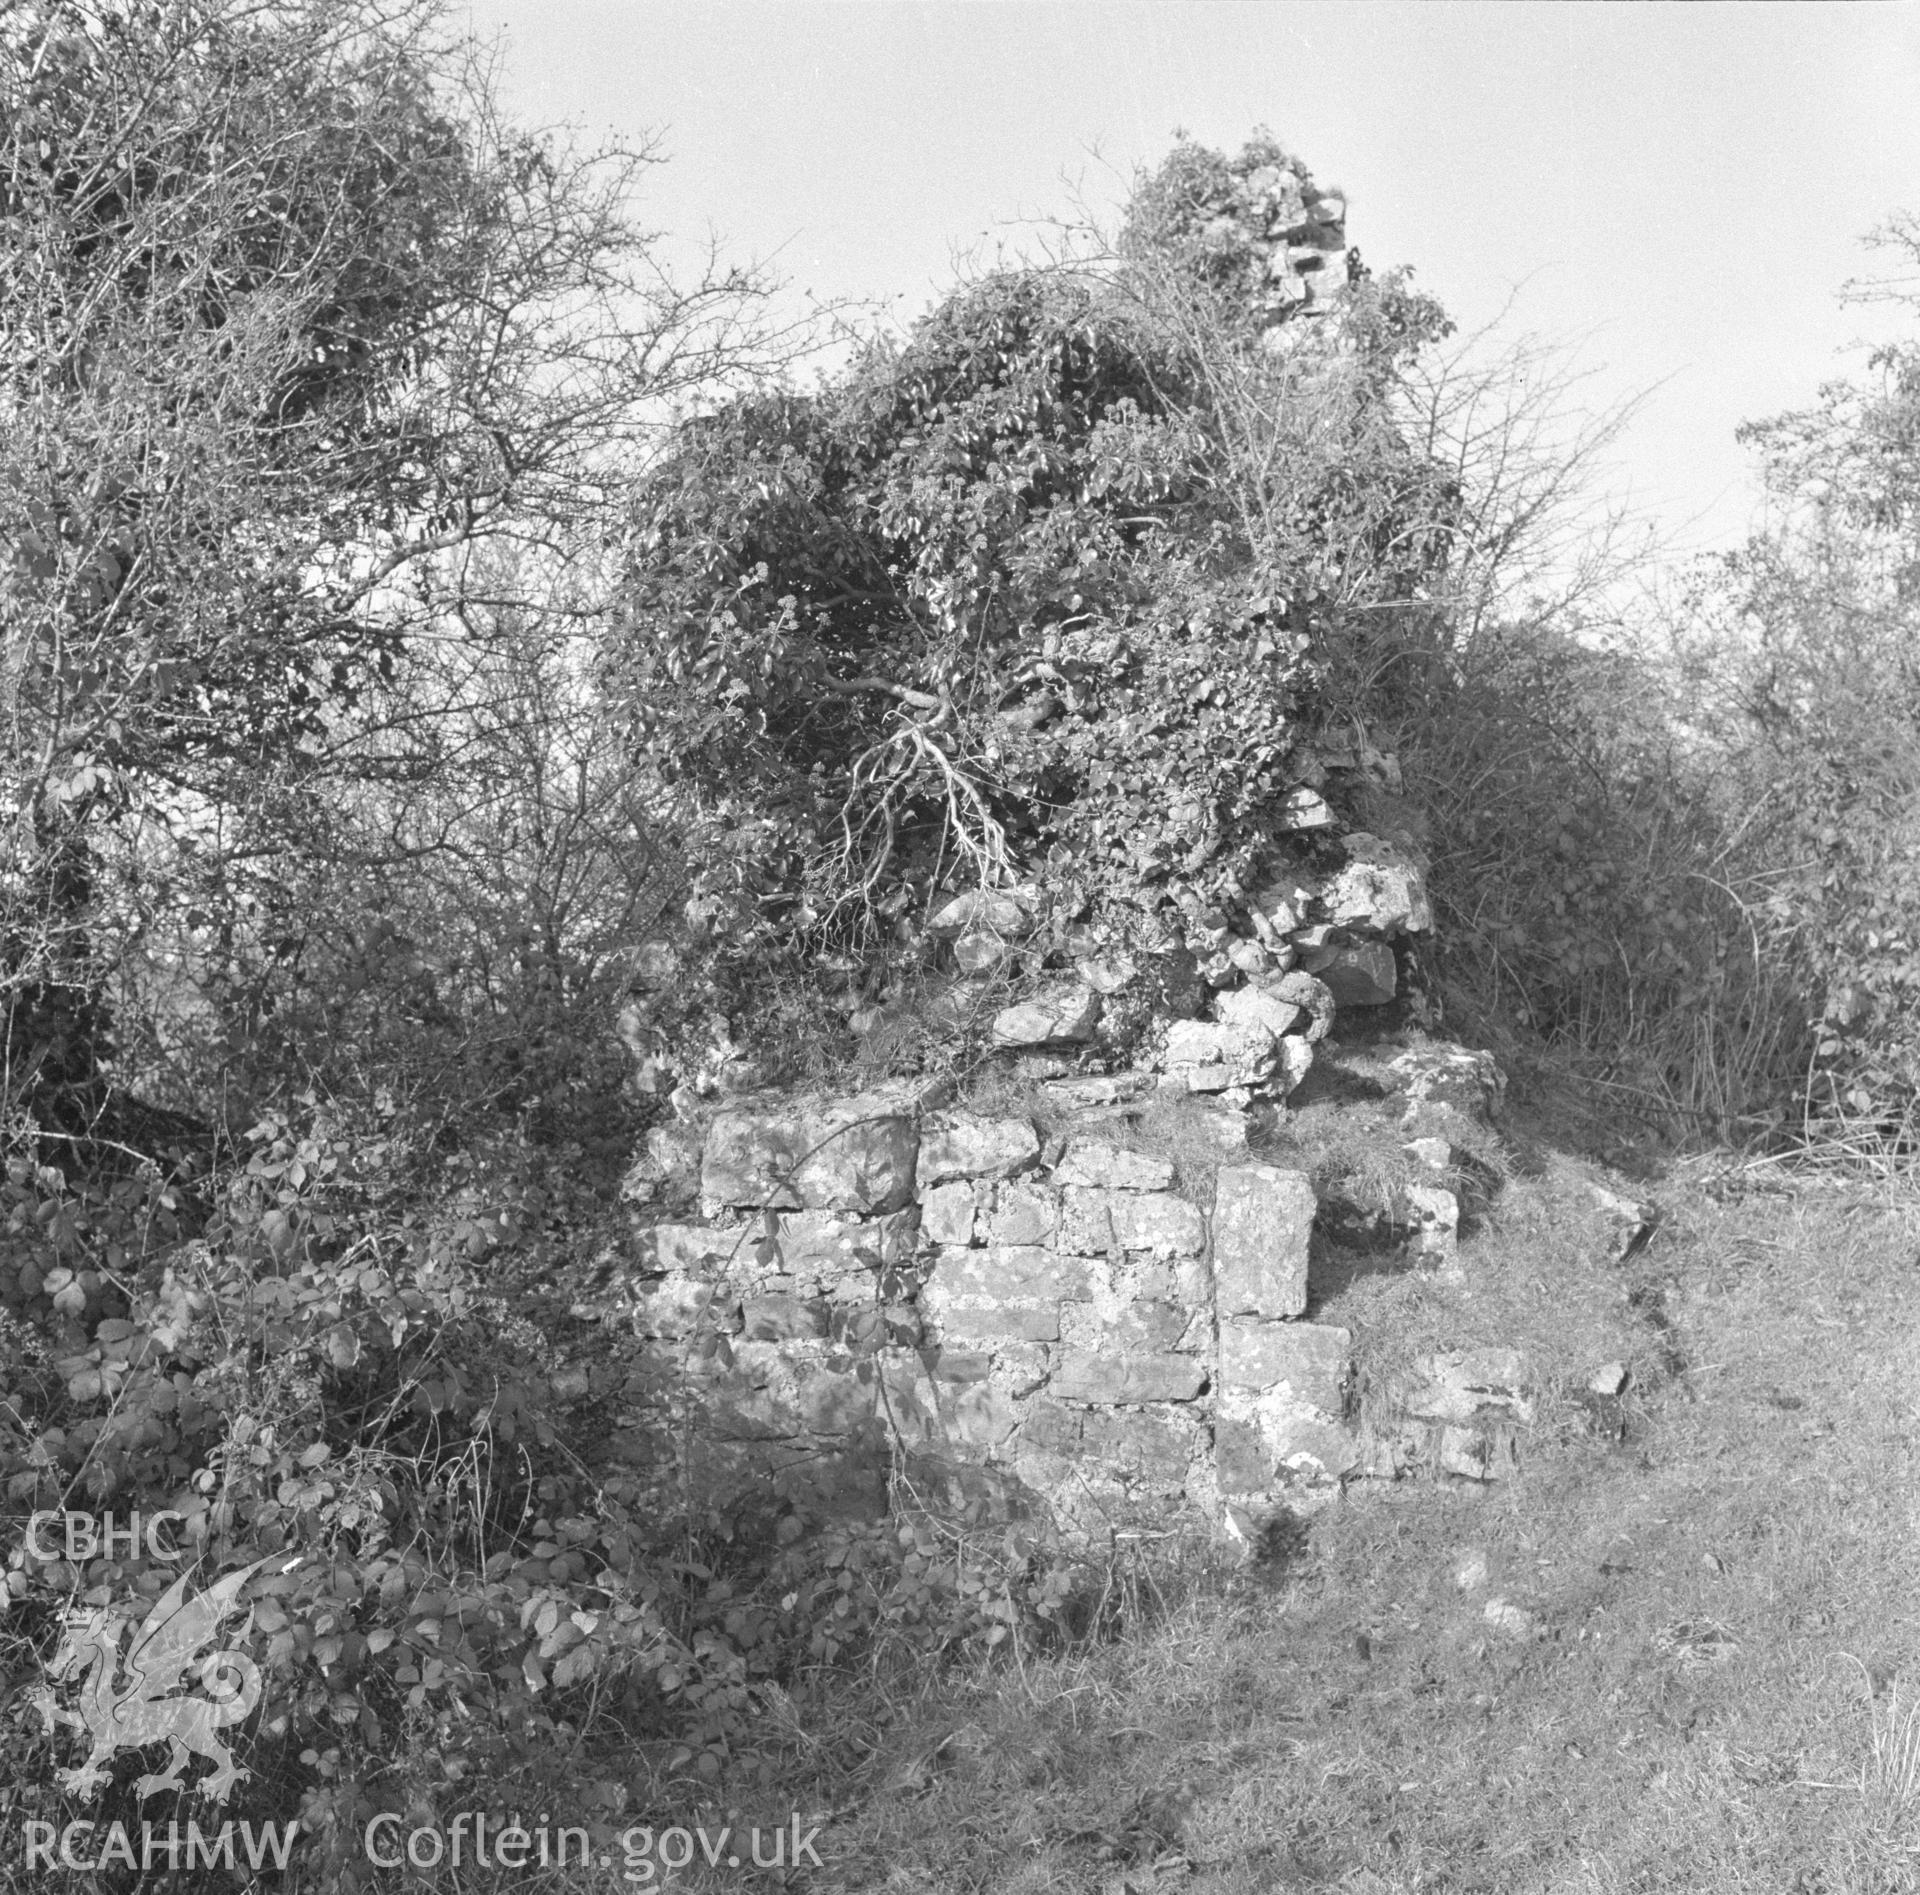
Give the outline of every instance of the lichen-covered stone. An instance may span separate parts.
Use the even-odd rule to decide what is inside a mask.
[[[1014,1401],[991,1379],[991,1359],[983,1353],[943,1350],[929,1364],[918,1358],[907,1358],[886,1374],[884,1393],[891,1419],[911,1447],[940,1450],[966,1459],[981,1459],[996,1453],[1013,1433],[1021,1417]]]
[[[1089,987],[1076,985],[1052,990],[998,1012],[990,1027],[990,1039],[995,1046],[1011,1048],[1048,1045],[1056,1042],[1079,1043],[1092,1038],[1100,1016],[1101,997]]]
[[[1169,1302],[1148,1298],[1135,1298],[1115,1310],[1098,1312],[1091,1308],[1078,1307],[1066,1313],[1061,1332],[1070,1345],[1122,1354],[1152,1354],[1176,1350],[1191,1324],[1189,1312]]]
[[[1024,1449],[1071,1458],[1078,1453],[1082,1438],[1083,1416],[1080,1411],[1066,1408],[1056,1402],[1040,1399],[1029,1404],[1020,1422],[1021,1445]]]
[[[972,1299],[942,1297],[936,1305],[941,1331],[949,1339],[980,1342],[1015,1341],[1052,1344],[1060,1338],[1060,1313],[1058,1307],[1033,1305],[1009,1305]]]
[[[1057,1399],[1107,1405],[1130,1403],[1191,1400],[1201,1393],[1207,1381],[1204,1365],[1194,1358],[1164,1354],[1123,1356],[1073,1354],[1054,1372],[1048,1388]]]
[[[1266,1010],[1247,1006],[1245,1018],[1229,1022],[1178,1021],[1169,1026],[1164,1061],[1165,1071],[1196,1093],[1216,1093],[1232,1087],[1262,1088],[1283,1097],[1304,1077],[1313,1057],[1307,1039],[1296,1033],[1276,1034],[1258,1015]],[[1270,1018],[1290,1009],[1296,1019],[1299,1012],[1281,1001]]]
[[[1245,1155],[1249,1142],[1250,1132],[1247,1111],[1226,1100],[1192,1098],[1179,1105],[1179,1127],[1182,1135],[1208,1147],[1221,1158],[1230,1160]]]
[[[921,1297],[946,1339],[986,1341],[1007,1339],[1050,1343],[1059,1339],[1061,1303],[1087,1300],[1093,1289],[1085,1263],[1038,1247],[993,1246],[974,1250],[942,1250]]]
[[[974,1240],[977,1206],[973,1185],[966,1182],[954,1182],[923,1191],[920,1202],[922,1230],[931,1243],[968,1247]]]
[[[842,1210],[871,1214],[899,1210],[913,1199],[918,1140],[911,1118],[854,1097],[790,1109],[756,1105],[718,1113],[708,1129],[701,1169],[701,1197],[725,1207]]]
[[[1302,1008],[1309,1017],[1309,1023],[1301,1035],[1309,1045],[1316,1044],[1325,1038],[1333,1025],[1336,1009],[1333,996],[1324,983],[1303,969],[1293,969],[1261,985],[1274,997]]]
[[[1511,1475],[1518,1468],[1518,1447],[1511,1429],[1476,1429],[1454,1426],[1441,1428],[1434,1452],[1434,1464],[1440,1472],[1477,1481],[1491,1481]]]
[[[926,1368],[934,1381],[967,1384],[986,1381],[992,1373],[993,1357],[984,1352],[950,1348],[939,1348],[927,1352]]]
[[[1250,1419],[1228,1417],[1217,1420],[1214,1431],[1214,1457],[1217,1481],[1222,1494],[1243,1495],[1264,1492],[1272,1486],[1274,1464],[1263,1434],[1256,1422]]]
[[[1396,1219],[1409,1229],[1408,1252],[1433,1268],[1451,1271],[1457,1260],[1460,1205],[1454,1193],[1441,1184],[1414,1183],[1401,1187]]]
[[[1111,1191],[1070,1186],[1064,1193],[1060,1240],[1066,1249],[1079,1254],[1107,1254],[1117,1251],[1141,1251],[1167,1257],[1199,1255],[1205,1244],[1205,1220],[1196,1205],[1166,1192]]]
[[[1393,1407],[1407,1416],[1435,1422],[1464,1424],[1499,1416],[1525,1421],[1532,1417],[1532,1374],[1525,1354],[1510,1348],[1485,1348],[1473,1350],[1441,1352],[1419,1358],[1393,1391]]]
[[[1212,1223],[1215,1292],[1218,1314],[1223,1318],[1246,1317],[1276,1320],[1300,1315],[1307,1306],[1308,1247],[1318,1200],[1305,1175],[1266,1164],[1224,1168],[1218,1174]]]
[[[1658,1214],[1656,1209],[1615,1191],[1597,1181],[1587,1180],[1585,1184],[1586,1193],[1604,1219],[1608,1234],[1607,1249],[1611,1261],[1620,1262],[1645,1242],[1657,1225]]]
[[[1263,1431],[1275,1468],[1309,1480],[1330,1481],[1341,1480],[1357,1468],[1362,1455],[1354,1433],[1336,1422],[1311,1414],[1288,1414],[1264,1421]]]
[[[1074,965],[1074,971],[1082,982],[1104,997],[1120,991],[1137,978],[1139,971],[1138,963],[1130,956],[1122,954],[1102,954],[1079,958]]]
[[[971,1250],[943,1250],[937,1256],[926,1293],[1012,1301],[1083,1301],[1092,1295],[1092,1283],[1087,1264],[1079,1258],[1059,1255],[1044,1247],[995,1245]]]
[[[1164,1191],[1172,1185],[1174,1176],[1173,1164],[1162,1158],[1116,1146],[1085,1140],[1075,1140],[1052,1173],[1056,1184],[1134,1191]]]
[[[1220,1325],[1220,1366],[1222,1383],[1228,1388],[1264,1393],[1286,1389],[1296,1401],[1335,1416],[1342,1411],[1351,1362],[1351,1335],[1347,1329],[1330,1325],[1231,1321]]]
[[[807,1362],[795,1365],[799,1413],[807,1432],[824,1436],[853,1434],[872,1418],[875,1408],[875,1388],[856,1374],[851,1360],[843,1359],[836,1362]]]
[[[1446,1107],[1489,1126],[1501,1116],[1507,1080],[1491,1054],[1450,1044],[1414,1046],[1390,1059],[1384,1070],[1387,1081],[1402,1091],[1409,1120],[1426,1107]]]
[[[854,1358],[844,1355],[825,1360],[795,1355],[786,1343],[744,1341],[734,1346],[730,1358],[697,1365],[703,1428],[721,1440],[773,1440],[802,1434],[841,1439],[857,1434],[871,1421],[875,1408],[875,1384],[856,1375]]]
[[[1058,1224],[1058,1200],[1055,1194],[1041,1187],[1008,1182],[997,1187],[993,1210],[988,1220],[989,1239],[995,1244],[1026,1246],[1046,1244],[1053,1238]]]
[[[953,944],[955,965],[963,977],[978,978],[993,974],[1010,961],[1013,949],[1003,936],[986,932],[970,932],[959,937]]]
[[[1086,1415],[1081,1429],[1080,1453],[1087,1459],[1141,1477],[1158,1486],[1172,1488],[1183,1483],[1188,1473],[1195,1444],[1194,1434],[1165,1419],[1142,1413],[1094,1413]]]
[[[927,925],[936,935],[957,936],[984,933],[1015,940],[1031,930],[1034,923],[1033,902],[1005,891],[975,890],[959,894],[935,912]]]
[[[1429,930],[1433,922],[1422,869],[1408,852],[1369,833],[1356,831],[1342,838],[1349,862],[1324,890],[1323,901],[1328,918],[1336,924],[1361,928],[1382,936]]]
[[[918,1226],[919,1210],[911,1209],[869,1221],[817,1211],[779,1213],[771,1236],[747,1235],[735,1255],[791,1276],[798,1284],[839,1296],[869,1296],[872,1277],[887,1265],[904,1263],[913,1253]],[[732,1240],[737,1233],[719,1233]]]
[[[1313,790],[1303,788],[1290,791],[1283,800],[1281,827],[1297,832],[1332,827],[1336,818],[1326,800]]]
[[[1044,1088],[1047,1096],[1065,1110],[1075,1112],[1106,1107],[1138,1098],[1151,1089],[1152,1080],[1143,1073],[1128,1072],[1114,1075],[1100,1075],[1058,1079],[1048,1082]]]
[[[921,1140],[917,1173],[921,1189],[960,1179],[1007,1177],[1027,1167],[1039,1157],[1040,1143],[1033,1126],[1024,1120],[961,1117],[927,1131]]]
[[[1217,1069],[1226,1075],[1223,1084],[1260,1084],[1279,1067],[1278,1037],[1262,1026],[1176,1020],[1168,1028],[1165,1061],[1167,1071],[1210,1074]],[[1223,1089],[1209,1082],[1198,1083],[1188,1080],[1194,1091],[1209,1091]]]
[[[1276,1038],[1289,1033],[1303,1017],[1303,1009],[1255,984],[1219,993],[1214,1002],[1216,1017],[1222,1024],[1232,1027],[1262,1029]]]

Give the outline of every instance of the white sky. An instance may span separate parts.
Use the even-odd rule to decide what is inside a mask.
[[[1163,157],[1177,128],[1231,151],[1260,123],[1349,197],[1348,237],[1376,268],[1408,263],[1466,329],[1490,320],[1518,287],[1515,327],[1577,343],[1597,402],[1654,388],[1621,449],[1621,482],[1687,548],[1735,540],[1754,502],[1736,424],[1808,401],[1870,319],[1835,302],[1840,283],[1869,265],[1858,239],[1897,208],[1920,210],[1920,5],[1586,5],[1374,0],[950,4],[805,0],[463,0],[483,38],[506,31],[505,96],[520,118],[572,122],[588,135],[660,133],[670,162],[652,174],[645,219],[681,237],[716,231],[739,255],[772,256],[798,289],[920,308],[950,279],[952,257],[1014,220],[1069,207],[1071,178],[1113,203],[1132,168]]]

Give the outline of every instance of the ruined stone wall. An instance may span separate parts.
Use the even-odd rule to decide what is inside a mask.
[[[1363,1470],[1391,1474],[1414,1462],[1481,1479],[1505,1467],[1526,1402],[1523,1370],[1466,1357],[1417,1363],[1391,1431],[1361,1427],[1354,1398],[1352,1336],[1310,1309],[1309,1252],[1323,1207],[1305,1170],[1274,1160],[1274,1131],[1316,1067],[1357,1061],[1411,1162],[1387,1222],[1410,1267],[1453,1270],[1460,1214],[1452,1128],[1497,1112],[1502,1080],[1488,1057],[1423,1039],[1353,1050],[1328,1037],[1338,1016],[1394,1000],[1397,937],[1430,925],[1418,864],[1403,849],[1355,835],[1334,874],[1262,890],[1252,935],[1223,938],[1205,1017],[1162,1021],[1118,1071],[1099,1038],[1103,993],[1131,976],[1097,957],[1040,978],[992,1017],[987,1039],[1025,1109],[961,1110],[946,1087],[893,1086],[845,1098],[682,1093],[630,1180],[640,1211],[630,1317],[658,1422],[635,1433],[630,1455],[711,1494],[787,1479],[867,1508],[903,1484],[926,1503],[1048,1515],[1074,1535],[1184,1515],[1215,1524],[1311,1505]],[[954,903],[957,956],[1004,949],[1033,923],[1032,903],[992,891]]]
[[[651,1452],[689,1466],[709,1493],[796,1474],[855,1505],[879,1505],[887,1481],[903,1478],[928,1502],[1044,1513],[1077,1535],[1183,1513],[1203,1520],[1313,1503],[1395,1446],[1366,1437],[1353,1409],[1351,1336],[1309,1315],[1308,1251],[1320,1202],[1303,1172],[1246,1155],[1247,1113],[1219,1101],[1191,1099],[1184,1128],[1217,1141],[1218,1161],[1198,1187],[1185,1189],[1172,1161],[1140,1146],[1136,1123],[1172,1078],[1138,1074],[1041,1082],[1045,1137],[1031,1118],[964,1112],[904,1086],[844,1099],[735,1098],[716,1108],[685,1145],[695,1221],[656,1221],[640,1230],[631,1322],[654,1368],[662,1415]],[[1391,1059],[1410,1129],[1450,1110],[1435,1087],[1483,1104],[1498,1082],[1485,1056],[1430,1046]],[[1441,1368],[1432,1401],[1433,1450],[1469,1473],[1497,1472],[1500,1449],[1479,1444],[1474,1416],[1512,1393],[1474,1397]],[[1405,1205],[1403,1238],[1426,1268],[1450,1268],[1453,1217],[1434,1215],[1439,1186]],[[674,1413],[685,1414],[684,1438],[666,1448]]]

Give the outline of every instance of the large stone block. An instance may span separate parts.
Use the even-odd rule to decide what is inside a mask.
[[[1217,1421],[1214,1434],[1214,1454],[1217,1479],[1222,1494],[1243,1495],[1263,1492],[1273,1484],[1274,1464],[1263,1434],[1257,1423],[1250,1419],[1228,1417]]]
[[[1488,1125],[1498,1121],[1503,1105],[1507,1080],[1490,1053],[1444,1044],[1412,1047],[1394,1057],[1385,1068],[1387,1082],[1403,1090],[1409,1119],[1423,1108],[1447,1107]]]
[[[829,1312],[826,1303],[785,1294],[773,1294],[746,1298],[742,1307],[742,1333],[748,1341],[812,1340],[824,1337],[828,1331]]]
[[[662,1273],[712,1275],[745,1250],[737,1230],[714,1230],[704,1226],[662,1223],[638,1231],[635,1241],[641,1269],[646,1274]]]
[[[1092,1295],[1092,1282],[1086,1262],[1036,1246],[991,1246],[974,1250],[943,1250],[938,1255],[925,1293],[991,1301],[1084,1301]]]
[[[1020,1424],[1021,1446],[1026,1450],[1070,1458],[1078,1454],[1082,1439],[1084,1417],[1081,1412],[1048,1400],[1036,1400],[1029,1404]]]
[[[1289,792],[1283,800],[1282,827],[1295,832],[1333,827],[1335,819],[1333,812],[1324,798],[1311,789],[1301,788]]]
[[[747,1107],[718,1114],[709,1129],[703,1155],[700,1188],[703,1198],[734,1208],[849,1210],[869,1214],[903,1209],[913,1198],[918,1140],[911,1118],[854,1097],[793,1108]]]
[[[1395,1209],[1396,1221],[1409,1229],[1408,1252],[1436,1269],[1451,1270],[1457,1262],[1460,1202],[1454,1193],[1440,1184],[1413,1183],[1402,1187]]]
[[[748,1236],[741,1244],[737,1256],[789,1276],[806,1285],[819,1285],[834,1293],[867,1294],[872,1275],[886,1265],[906,1262],[913,1254],[918,1226],[917,1208],[870,1220],[813,1211],[779,1213],[772,1237]]]
[[[651,1128],[644,1139],[642,1152],[623,1180],[621,1195],[632,1202],[664,1201],[675,1206],[691,1202],[697,1195],[703,1132],[701,1125],[686,1121],[674,1121]]]
[[[968,1182],[954,1182],[923,1190],[921,1198],[921,1228],[930,1242],[943,1245],[967,1246],[973,1242],[977,1209],[974,1187]]]
[[[1163,1158],[1112,1145],[1079,1139],[1072,1143],[1053,1173],[1056,1184],[1142,1192],[1164,1191],[1174,1183],[1174,1167]]]
[[[1053,1343],[1060,1339],[1060,1313],[1057,1306],[1011,1305],[942,1298],[933,1306],[944,1337],[959,1341]]]
[[[919,1351],[883,1350],[872,1359],[880,1381],[880,1401],[890,1433],[911,1452],[940,1453],[949,1447],[945,1424],[941,1416],[937,1377]]]
[[[1393,1000],[1397,992],[1397,971],[1392,949],[1382,942],[1373,941],[1333,948],[1323,963],[1311,964],[1311,971],[1325,984],[1338,1006],[1378,1006]]]
[[[993,1359],[988,1353],[951,1348],[936,1348],[925,1351],[925,1365],[930,1376],[936,1382],[969,1385],[987,1380],[992,1373]]]
[[[1066,1248],[1082,1254],[1106,1254],[1115,1250],[1142,1251],[1166,1257],[1199,1255],[1205,1244],[1205,1220],[1196,1206],[1182,1198],[1163,1192],[1110,1191],[1070,1186],[1065,1193],[1060,1239]]]
[[[1297,1477],[1320,1481],[1340,1480],[1357,1469],[1362,1455],[1356,1436],[1347,1428],[1316,1415],[1288,1414],[1266,1419],[1264,1426],[1267,1448],[1278,1469]]]
[[[940,1251],[921,1298],[945,1337],[953,1340],[1052,1342],[1059,1340],[1061,1303],[1085,1301],[1093,1292],[1086,1264],[1037,1247],[997,1246],[974,1250]]]
[[[1063,1109],[1072,1112],[1089,1111],[1137,1099],[1152,1088],[1152,1081],[1147,1074],[1129,1072],[1120,1074],[1057,1079],[1047,1082],[1044,1088],[1046,1095]]]
[[[1170,1421],[1142,1413],[1093,1413],[1085,1416],[1079,1450],[1084,1457],[1123,1472],[1140,1476],[1159,1487],[1179,1487],[1187,1476],[1196,1438],[1191,1432]]]
[[[1113,1312],[1097,1312],[1090,1308],[1076,1308],[1062,1328],[1065,1339],[1088,1349],[1117,1354],[1152,1354],[1176,1350],[1189,1328],[1189,1311],[1168,1302],[1151,1298],[1135,1298]]]
[[[1220,1365],[1222,1382],[1227,1388],[1264,1393],[1286,1390],[1294,1400],[1334,1416],[1342,1412],[1351,1362],[1351,1333],[1343,1327],[1300,1323],[1257,1323],[1234,1321],[1220,1324]]]
[[[1321,1416],[1305,1411],[1284,1411],[1255,1418],[1239,1417],[1221,1419],[1215,1429],[1215,1465],[1223,1494],[1256,1494],[1302,1480],[1315,1483],[1341,1480],[1358,1466],[1362,1452],[1351,1431]]]
[[[998,1186],[988,1226],[991,1241],[996,1244],[1030,1246],[1048,1243],[1055,1233],[1058,1222],[1058,1199],[1055,1193],[1039,1186],[1011,1183]]]
[[[1215,998],[1214,1009],[1219,1022],[1229,1027],[1263,1030],[1275,1038],[1281,1037],[1293,1029],[1303,1016],[1304,1009],[1256,985],[1250,985],[1221,993]]]
[[[933,914],[928,925],[932,933],[947,936],[988,934],[1011,940],[1028,933],[1034,924],[1032,899],[999,890],[973,890],[954,897]]]
[[[917,1176],[922,1189],[959,1179],[1008,1177],[1038,1159],[1041,1144],[1032,1125],[1024,1120],[998,1120],[964,1117],[928,1131],[921,1140]]]
[[[1169,1027],[1164,1065],[1167,1072],[1196,1092],[1220,1092],[1231,1086],[1260,1087],[1283,1097],[1301,1081],[1311,1063],[1312,1053],[1307,1038],[1297,1033],[1277,1034],[1257,1018],[1229,1022],[1177,1021]],[[1274,1003],[1284,1010],[1291,1003]]]
[[[1432,914],[1421,866],[1404,850],[1368,833],[1355,831],[1343,838],[1349,861],[1324,891],[1325,910],[1332,922],[1385,936],[1431,929]]]
[[[1087,986],[1070,986],[1051,990],[997,1013],[989,1030],[992,1044],[1001,1047],[1041,1046],[1057,1042],[1080,1043],[1092,1038],[1101,1013],[1100,996]]]
[[[994,1454],[1012,1435],[1019,1421],[1019,1410],[1006,1393],[990,1382],[963,1385],[939,1384],[942,1417],[949,1440],[962,1452],[976,1457]]]
[[[1224,1168],[1218,1173],[1212,1228],[1217,1311],[1223,1318],[1250,1317],[1273,1320],[1298,1316],[1307,1306],[1308,1250],[1318,1199],[1305,1175],[1266,1164]]]
[[[927,1352],[925,1357],[900,1352],[881,1361],[882,1394],[890,1424],[909,1448],[975,1460],[990,1456],[1011,1436],[1020,1416],[1013,1402],[991,1379],[990,1360],[985,1354],[948,1349]]]
[[[1188,1401],[1199,1395],[1207,1384],[1204,1365],[1195,1358],[1170,1355],[1109,1356],[1104,1354],[1072,1355],[1055,1371],[1048,1388],[1054,1398],[1103,1405],[1166,1401]]]

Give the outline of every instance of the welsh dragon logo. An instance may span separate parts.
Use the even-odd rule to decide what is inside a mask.
[[[166,1741],[172,1750],[166,1770],[141,1776],[134,1787],[142,1800],[162,1790],[180,1790],[191,1755],[198,1754],[216,1767],[200,1786],[202,1794],[220,1803],[246,1774],[216,1732],[245,1718],[259,1701],[262,1680],[257,1664],[238,1650],[216,1650],[194,1662],[231,1614],[241,1587],[265,1561],[256,1561],[190,1597],[185,1573],[156,1601],[121,1654],[131,1615],[100,1606],[71,1617],[42,1684],[30,1696],[51,1731],[65,1723],[88,1734],[92,1748],[83,1763],[57,1772],[59,1787],[84,1797],[94,1798],[110,1778],[106,1765],[116,1752]],[[59,1704],[55,1686],[83,1676],[74,1709]],[[191,1668],[207,1695],[168,1695],[185,1682]]]

